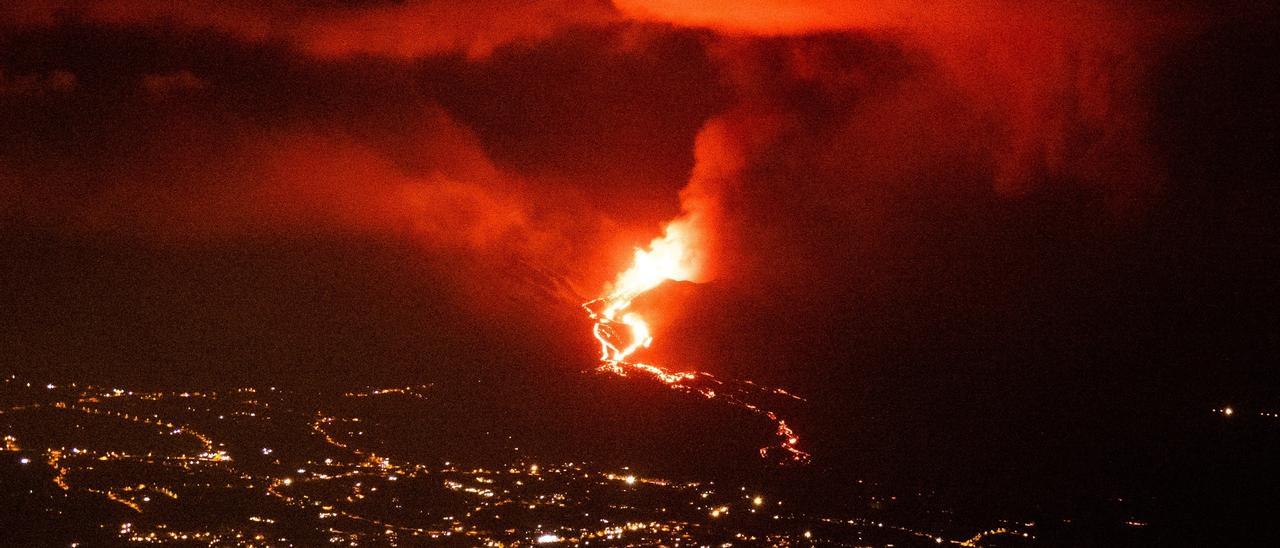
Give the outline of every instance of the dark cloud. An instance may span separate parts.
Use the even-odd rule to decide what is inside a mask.
[[[585,245],[606,220],[601,210],[568,186],[534,185],[522,173],[495,164],[474,131],[459,123],[427,90],[425,71],[397,61],[317,61],[287,48],[241,44],[218,35],[174,35],[163,29],[107,30],[92,26],[70,25],[15,33],[6,37],[6,62],[34,71],[61,65],[82,72],[81,85],[72,92],[16,95],[2,112],[5,223],[14,228],[39,227],[78,237],[131,238],[149,245],[251,240],[260,237],[305,238],[315,234],[402,238],[420,243],[426,253],[460,251],[522,262],[538,273],[516,290],[563,299],[565,288],[542,279],[548,273],[571,277],[573,256],[598,253]],[[462,289],[482,293],[481,283],[467,283]]]
[[[12,25],[32,27],[50,26],[69,19],[93,24],[131,26],[166,25],[195,30],[209,29],[252,43],[283,43],[322,58],[367,54],[395,57],[414,57],[458,50],[473,56],[483,56],[496,47],[513,42],[527,42],[546,38],[571,25],[608,23],[618,17],[604,1],[568,2],[561,0],[523,1],[442,1],[372,2],[209,1],[201,0],[177,3],[148,0],[69,2],[57,0],[38,0],[12,4],[0,9],[0,15]]]
[[[46,73],[26,74],[7,74],[0,69],[0,96],[22,96],[41,95],[49,93],[66,93],[72,91],[76,86],[76,77],[74,73],[63,70],[52,70]]]
[[[1199,26],[1199,19],[1182,6],[1122,5],[1104,2],[1049,3],[973,2],[940,2],[924,4],[890,1],[879,2],[708,4],[661,2],[618,2],[623,12],[636,17],[757,36],[799,36],[844,31],[879,37],[916,56],[927,73],[913,78],[908,93],[894,109],[910,111],[913,102],[931,102],[930,94],[955,96],[955,107],[967,111],[968,120],[958,127],[938,128],[966,142],[982,141],[981,151],[991,165],[993,184],[1003,193],[1021,194],[1038,181],[1065,180],[1095,185],[1109,193],[1117,209],[1134,208],[1159,185],[1159,167],[1145,141],[1150,107],[1149,80],[1160,55]],[[851,64],[822,49],[821,41],[800,39],[791,48],[791,72],[784,81],[825,81],[832,84],[865,74],[866,64]],[[853,119],[855,112],[838,111]],[[908,126],[917,116],[898,124]]]
[[[654,204],[674,204],[674,195],[687,179],[694,159],[691,150],[694,135],[705,120],[729,105],[729,91],[704,47],[712,38],[705,33],[674,32],[660,26],[612,26],[604,28],[574,30],[531,47],[507,47],[480,61],[453,56],[425,62],[429,93],[476,133],[495,161],[548,184],[567,184],[591,190],[604,207],[631,210],[651,226],[673,212],[670,206],[659,210]]]
[[[206,82],[190,71],[185,69],[168,73],[143,75],[141,82],[142,88],[148,93],[158,98],[162,98],[172,95],[201,89],[206,86]]]

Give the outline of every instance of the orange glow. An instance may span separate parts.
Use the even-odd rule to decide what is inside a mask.
[[[668,280],[690,280],[696,272],[691,260],[683,230],[673,222],[667,228],[663,237],[655,239],[651,242],[648,250],[636,249],[632,266],[622,273],[614,283],[613,288],[607,297],[585,304],[596,321],[595,336],[602,346],[602,361],[622,361],[641,348],[647,347],[653,342],[648,325],[637,313],[627,311],[635,298]],[[626,326],[630,334],[630,342],[623,346],[618,346],[614,326],[620,323]],[[597,302],[606,305],[597,313],[589,308]]]
[[[606,296],[584,303],[583,307],[594,321],[593,333],[601,348],[601,371],[623,376],[630,372],[643,373],[673,389],[724,402],[767,418],[776,425],[777,445],[760,448],[761,458],[768,458],[773,450],[781,449],[785,462],[807,462],[810,455],[798,448],[799,438],[789,426],[774,413],[748,401],[762,397],[779,396],[800,400],[784,390],[763,388],[749,381],[725,382],[707,373],[673,372],[651,364],[627,361],[635,352],[652,344],[653,337],[647,322],[629,307],[637,297],[669,280],[684,281],[693,279],[700,274],[692,251],[688,226],[677,220],[667,226],[663,236],[652,241],[647,249],[637,249],[631,266],[619,276]]]

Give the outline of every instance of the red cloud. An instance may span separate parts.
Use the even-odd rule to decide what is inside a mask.
[[[512,42],[542,39],[570,25],[607,23],[616,19],[615,11],[605,3],[558,0],[517,1],[505,0],[384,2],[366,6],[354,6],[338,3],[318,5],[281,0],[245,1],[194,0],[171,2],[152,0],[103,0],[77,1],[41,0],[0,7],[0,19],[19,25],[51,25],[61,16],[101,23],[127,25],[150,24],[172,24],[187,28],[213,29],[250,42],[285,42],[311,54],[324,57],[369,54],[396,57],[414,57],[446,51],[462,51],[473,56],[485,55],[494,48]]]
[[[1126,208],[1158,186],[1160,169],[1146,143],[1150,71],[1170,41],[1187,34],[1194,20],[1189,14],[1099,1],[1059,2],[948,1],[923,3],[892,0],[799,2],[778,0],[683,2],[663,0],[617,0],[617,7],[634,19],[714,29],[729,35],[762,36],[800,36],[826,32],[851,31],[902,44],[908,50],[921,50],[935,67],[930,82],[912,86],[913,99],[926,101],[956,91],[967,97],[968,127],[940,128],[971,139],[974,126],[986,124],[979,137],[986,142],[995,188],[1006,193],[1024,193],[1034,180],[1071,180],[1104,189],[1117,207]],[[791,59],[790,78],[832,81],[849,76],[839,67],[822,67],[820,51],[800,51]],[[896,124],[910,125],[910,106],[899,104],[895,108],[908,107]],[[876,117],[893,116],[891,112],[879,112]]]

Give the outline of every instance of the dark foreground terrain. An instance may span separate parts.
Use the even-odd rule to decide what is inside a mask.
[[[440,389],[429,385],[368,389],[337,394],[302,394],[268,386],[213,391],[149,392],[79,383],[63,385],[8,375],[3,381],[0,425],[5,451],[0,455],[5,543],[11,545],[89,546],[144,542],[189,545],[365,545],[443,543],[461,545],[501,545],[567,543],[628,545],[795,544],[1016,546],[1035,542],[1037,524],[1005,521],[962,523],[924,494],[884,494],[872,486],[850,486],[848,508],[862,508],[856,513],[816,510],[812,501],[763,477],[753,481],[656,477],[635,469],[580,462],[547,462],[521,451],[509,437],[493,433],[487,443],[451,442],[447,426],[429,443],[407,452],[398,440],[421,437],[421,425],[401,421],[407,410],[425,417],[441,411],[432,403]],[[787,470],[784,475],[820,473],[817,469]]]

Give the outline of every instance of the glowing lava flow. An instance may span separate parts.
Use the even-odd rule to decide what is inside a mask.
[[[722,380],[706,372],[672,372],[654,365],[628,361],[629,357],[640,349],[648,347],[653,340],[647,323],[637,314],[628,310],[635,298],[669,280],[682,281],[692,279],[696,271],[682,228],[674,222],[667,227],[663,237],[652,241],[648,250],[637,249],[632,266],[620,275],[609,295],[582,304],[594,322],[593,334],[601,346],[601,370],[625,377],[629,371],[644,373],[673,389],[725,402],[763,417],[774,423],[779,441],[774,445],[760,448],[763,459],[780,452],[781,462],[803,463],[809,461],[810,455],[798,447],[799,437],[776,413],[751,402],[764,394],[803,400],[781,389],[768,389],[747,381]]]

